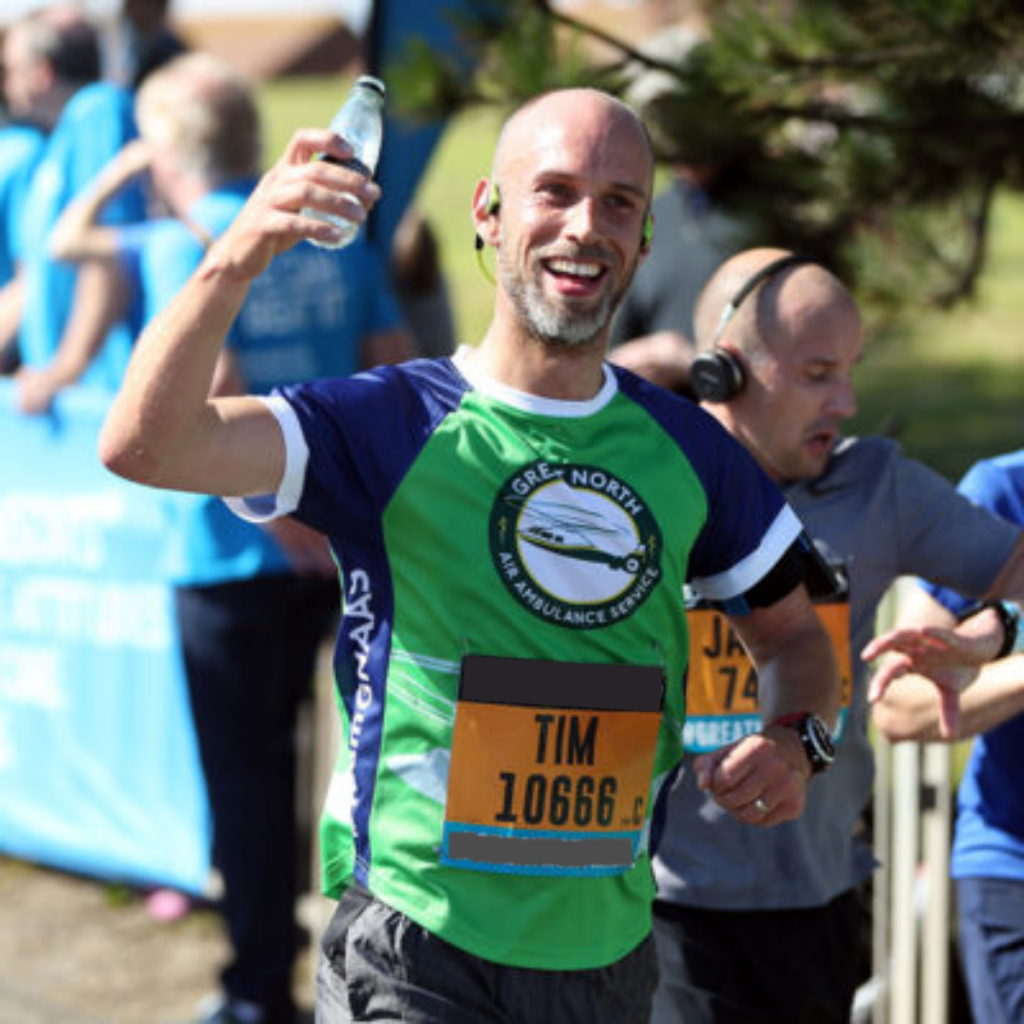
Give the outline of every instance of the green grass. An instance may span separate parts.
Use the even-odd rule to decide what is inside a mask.
[[[346,97],[351,85],[351,79],[331,76],[318,77],[292,77],[279,79],[263,86],[257,94],[263,126],[264,150],[264,163],[269,166],[278,158],[294,131],[301,127],[325,127]]]
[[[1023,420],[1020,409],[1024,385],[1024,199],[1005,196],[996,204],[989,262],[977,299],[950,312],[930,312],[884,340],[868,339],[865,357],[856,377],[860,408],[850,431],[861,434],[896,428],[906,451],[955,480],[979,457],[1020,446]],[[445,132],[415,198],[436,230],[450,286],[460,338],[471,343],[480,339],[489,322],[494,290],[476,265],[470,207],[475,181],[489,173],[491,153],[499,122],[495,111],[474,110],[456,118]],[[347,92],[349,83],[341,78],[299,78],[276,81],[261,91],[261,108],[266,124],[266,160],[276,159],[295,127],[326,124]],[[485,252],[485,258],[493,268],[493,256]]]
[[[1004,194],[996,204],[989,260],[976,299],[951,311],[933,311],[918,318],[898,334],[869,344],[857,377],[860,410],[853,426],[859,433],[870,433],[895,420],[901,427],[899,435],[907,451],[955,480],[979,457],[1019,447],[1022,442],[1021,400],[1024,390],[1024,198]]]
[[[479,178],[490,176],[493,145],[499,126],[499,117],[495,111],[474,110],[459,118],[443,134],[418,190],[416,202],[428,217],[437,234],[449,282],[460,340],[472,343],[479,341],[489,325],[495,289],[479,268],[473,243],[474,233],[471,210],[473,192]],[[490,272],[494,272],[493,252],[489,249],[481,253]]]

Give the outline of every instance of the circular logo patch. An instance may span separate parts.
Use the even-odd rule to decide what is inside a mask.
[[[629,617],[647,598],[660,578],[661,533],[647,505],[631,487],[605,470],[583,465],[553,465],[539,460],[518,471],[504,484],[493,506],[490,524],[491,549],[497,570],[508,590],[524,608],[541,618],[571,628],[600,628]]]

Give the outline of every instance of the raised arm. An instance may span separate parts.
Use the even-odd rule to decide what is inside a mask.
[[[59,261],[79,263],[89,260],[115,260],[117,253],[117,229],[101,224],[100,216],[104,208],[127,184],[146,170],[150,161],[149,149],[143,141],[138,139],[130,142],[115,155],[86,190],[67,205],[51,231],[49,245],[51,257]]]
[[[44,366],[21,368],[17,376],[19,409],[27,413],[44,413],[61,390],[77,382],[90,366],[114,325],[124,314],[127,302],[124,277],[116,262],[117,230],[101,224],[99,220],[103,208],[124,186],[148,166],[149,157],[146,145],[137,139],[124,147],[99,174],[91,186],[65,208],[50,234],[48,243],[51,257],[57,260],[81,264],[76,283],[72,311],[52,360]]]
[[[267,172],[229,229],[213,245],[197,270],[169,306],[151,322],[137,345],[121,389],[112,406],[100,438],[100,455],[105,465],[120,476],[153,486],[212,494],[245,496],[276,491],[284,470],[284,445],[276,420],[262,402],[251,396],[211,398],[211,385],[223,343],[253,281],[279,253],[306,239],[337,242],[338,230],[325,221],[299,215],[307,205],[361,223],[380,193],[376,184],[334,162],[312,160],[313,155],[324,151],[342,161],[351,155],[350,147],[327,130],[297,131],[279,161]],[[344,193],[355,195],[359,204],[346,199]]]
[[[47,412],[58,392],[77,383],[86,372],[101,350],[110,331],[124,315],[127,299],[123,276],[112,261],[84,263],[77,277],[71,314],[65,326],[58,346],[49,363],[41,366],[21,366],[16,375],[19,409],[29,415]]]
[[[711,792],[720,805],[742,820],[759,825],[772,825],[798,817],[803,808],[811,769],[803,745],[793,728],[772,723],[788,715],[811,712],[833,728],[839,711],[839,669],[829,638],[802,585],[773,604],[729,619],[755,664],[758,675],[759,710],[765,725],[759,733],[695,759],[698,784]]]

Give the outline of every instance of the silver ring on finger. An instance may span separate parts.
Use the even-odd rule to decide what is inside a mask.
[[[770,807],[761,797],[757,797],[753,802],[753,806],[760,816],[766,816],[770,811]]]

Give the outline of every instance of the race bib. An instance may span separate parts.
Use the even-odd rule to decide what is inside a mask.
[[[655,750],[660,724],[665,675],[661,667],[556,662],[468,655],[463,660],[452,747],[441,862],[452,867],[511,874],[586,876],[619,874],[631,868],[638,855],[647,814]]]
[[[687,690],[687,716],[684,728],[684,745],[688,752],[703,753],[736,741],[759,730],[762,724],[758,711],[757,675],[745,649],[724,614],[710,607],[697,607],[687,611],[690,634],[690,657]],[[816,601],[814,607],[831,640],[840,669],[840,713],[835,735],[837,739],[841,735],[850,704],[852,688],[848,597],[844,596]]]

